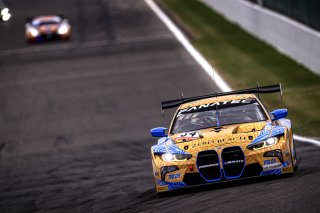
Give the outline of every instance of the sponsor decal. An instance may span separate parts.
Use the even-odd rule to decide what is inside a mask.
[[[235,105],[244,105],[253,103],[257,103],[255,99],[241,99],[239,100],[235,100],[219,102],[212,103],[195,106],[180,110],[177,116],[179,116],[182,114],[190,113],[200,111],[204,111],[212,109],[227,107],[231,107]]]
[[[192,148],[194,148],[204,146],[213,145],[217,143],[223,143],[232,142],[236,142],[247,141],[250,137],[251,136],[247,137],[243,136],[240,136],[236,137],[224,138],[212,140],[207,141],[203,141],[196,143],[192,144],[191,147]]]
[[[178,174],[172,174],[168,175],[169,180],[170,179],[173,179],[180,178],[180,173],[176,173]]]
[[[276,163],[276,158],[275,158],[268,160],[264,160],[264,165],[268,165]]]
[[[198,143],[192,144],[192,148],[196,148],[198,146],[204,146],[209,145],[213,143],[213,141],[202,141],[204,142],[200,142]]]
[[[172,190],[183,187],[184,187],[187,185],[183,182],[166,182],[158,180],[157,179],[156,183],[158,192]],[[160,190],[158,190],[159,189],[158,187],[162,187],[161,186],[165,188],[160,188]]]
[[[282,173],[289,173],[293,172],[293,168],[291,167],[287,167],[289,168],[282,168]]]
[[[159,192],[168,191],[168,186],[157,186],[157,191]]]
[[[228,161],[224,162],[224,165],[228,165],[233,164],[242,163],[245,161],[243,160],[230,160],[232,161]]]
[[[279,162],[280,163],[276,163],[265,165],[263,165],[263,170],[265,171],[277,169],[281,169],[282,168],[282,164]]]
[[[179,136],[174,140],[177,141],[181,141],[186,142],[198,139],[199,138],[201,138],[200,134],[196,131],[192,131],[194,132],[188,132],[177,135]]]
[[[215,167],[219,165],[218,163],[214,163],[216,164],[212,164],[202,165],[197,168],[201,169],[211,167]]]

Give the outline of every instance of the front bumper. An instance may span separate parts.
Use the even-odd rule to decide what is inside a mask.
[[[57,32],[54,32],[50,33],[41,33],[37,36],[33,36],[29,33],[26,33],[26,37],[27,41],[32,42],[38,42],[48,40],[64,40],[69,39],[71,34],[70,32],[63,34],[58,34]]]
[[[289,146],[284,139],[274,146],[258,150],[249,150],[244,147],[237,146],[221,148],[220,150],[214,148],[193,154],[193,156],[190,160],[182,162],[163,162],[159,156],[154,156],[153,165],[156,192],[164,192],[186,187],[207,184],[222,182],[233,180],[270,175],[279,175],[287,173],[293,173],[294,170]],[[206,166],[199,159],[204,156],[212,160],[215,156],[217,160],[209,162],[205,158]],[[270,156],[270,153],[279,153],[280,152],[282,157],[275,155]],[[177,169],[167,169],[167,167],[172,167]],[[232,159],[232,157],[239,158],[237,159]],[[200,153],[204,153],[202,157]]]

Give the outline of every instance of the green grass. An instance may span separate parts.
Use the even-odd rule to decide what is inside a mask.
[[[193,36],[192,43],[208,60],[218,71],[227,82],[235,89],[254,87],[258,81],[262,86],[281,82],[284,89],[284,96],[282,102],[277,94],[265,95],[262,98],[267,106],[270,110],[278,108],[288,108],[289,112],[289,117],[293,122],[294,131],[298,134],[319,137],[320,133],[320,76],[315,75],[311,71],[282,54],[267,44],[255,38],[234,24],[227,21],[221,16],[200,2],[193,0],[161,0],[161,4],[169,10],[173,15]]]

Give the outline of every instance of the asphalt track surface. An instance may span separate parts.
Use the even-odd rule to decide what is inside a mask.
[[[296,176],[276,179],[272,178],[253,181],[244,181],[186,190],[166,197],[159,197],[154,193],[152,171],[150,157],[150,146],[157,141],[149,136],[149,128],[168,125],[172,112],[168,112],[163,121],[158,101],[178,97],[182,91],[187,96],[208,93],[216,90],[214,84],[153,13],[143,1],[105,0],[61,0],[49,1],[31,0],[25,1],[11,0],[12,21],[0,25],[0,212],[178,212],[319,212],[320,178],[320,166],[319,147],[300,143],[296,143],[300,164]],[[40,14],[63,14],[69,19],[73,27],[73,36],[69,42],[46,42],[41,44],[29,45],[24,42],[24,21],[26,17]]]

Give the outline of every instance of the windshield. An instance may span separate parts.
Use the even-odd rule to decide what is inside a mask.
[[[37,25],[39,26],[50,25],[54,24],[58,24],[60,22],[54,21],[43,21],[45,22],[41,22]]]
[[[258,102],[254,99],[245,99],[239,100],[212,103],[189,108],[181,110],[179,110],[175,119],[173,127],[172,134],[197,130],[226,125],[262,121],[266,120],[266,116]]]

